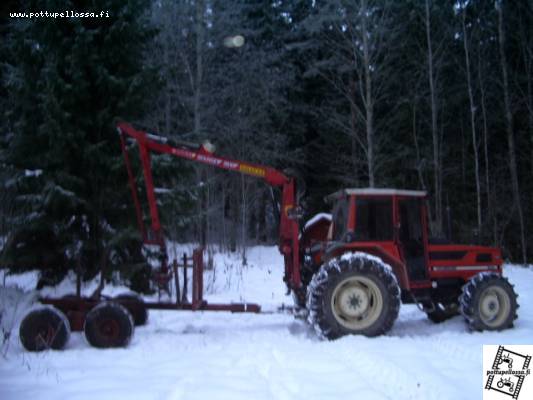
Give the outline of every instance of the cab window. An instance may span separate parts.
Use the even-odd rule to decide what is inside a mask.
[[[348,203],[347,199],[343,199],[338,201],[333,210],[332,216],[333,226],[333,230],[332,241],[342,241],[346,233],[347,226],[348,210]]]
[[[355,239],[361,241],[386,241],[393,240],[392,199],[358,198],[356,201],[355,226]]]

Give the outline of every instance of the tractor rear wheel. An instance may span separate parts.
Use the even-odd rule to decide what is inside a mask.
[[[513,327],[514,321],[517,317],[516,311],[518,307],[517,300],[517,296],[512,286],[506,278],[494,273],[482,273],[475,276],[464,285],[462,293],[460,297],[460,305],[461,313],[467,321],[471,329],[479,331],[486,330],[490,331],[495,330],[497,331]]]
[[[106,301],[99,304],[95,307],[87,314],[84,327],[85,336],[87,340],[92,346],[100,348],[125,347],[129,344],[134,331],[134,326],[133,319],[129,311],[121,305],[115,302],[110,301]]]
[[[309,320],[319,335],[329,339],[334,339],[349,334],[360,334],[371,337],[383,334],[390,330],[399,313],[400,301],[400,290],[397,280],[390,267],[377,258],[363,254],[355,254],[334,259],[324,264],[314,276],[308,288],[307,305],[309,312]]]
[[[131,314],[133,318],[135,326],[140,326],[145,325],[148,319],[148,311],[141,296],[136,293],[132,292],[129,292],[120,294],[113,299],[126,308]]]
[[[29,351],[41,351],[49,349],[53,349],[58,350],[64,348],[70,336],[70,325],[65,315],[59,309],[49,306],[31,311],[27,314],[21,323],[19,331],[20,340],[25,349]]]

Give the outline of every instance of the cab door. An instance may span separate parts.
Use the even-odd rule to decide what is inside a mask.
[[[426,250],[424,230],[423,225],[422,200],[417,198],[400,198],[398,202],[399,230],[398,235],[399,243],[407,268],[409,277],[411,281],[427,280]]]

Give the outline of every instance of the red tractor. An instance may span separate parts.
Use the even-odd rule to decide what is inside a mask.
[[[300,228],[301,211],[295,178],[273,168],[225,158],[213,154],[212,146],[177,142],[152,134],[120,121],[116,127],[119,133],[138,224],[145,244],[159,249],[161,265],[156,275],[159,285],[166,285],[173,280],[179,293],[178,260],[169,260],[162,225],[160,221],[150,162],[150,153],[167,154],[214,167],[254,176],[281,190],[279,249],[284,258],[284,280],[289,290],[293,292],[296,305],[307,310],[309,320],[321,336],[332,339],[348,334],[375,336],[386,333],[393,325],[398,315],[401,302],[417,304],[433,322],[440,322],[461,312],[473,330],[501,330],[513,326],[518,306],[513,288],[502,275],[501,250],[489,247],[432,243],[428,234],[425,192],[393,189],[344,189],[325,198],[333,207],[332,215],[322,213]],[[176,296],[175,302],[143,302],[140,297],[129,294],[115,298],[107,298],[98,294],[82,298],[79,288],[75,297],[39,299],[47,307],[30,312],[21,323],[20,338],[27,350],[60,349],[66,344],[70,330],[84,330],[88,342],[97,347],[127,346],[135,325],[146,323],[148,309],[205,311],[261,312],[257,304],[210,304],[203,299],[203,263],[201,250],[193,254],[192,302],[186,296],[187,257],[183,260],[184,274],[184,296]],[[130,159],[130,144],[138,147],[142,167],[151,224],[147,227],[139,199],[136,179]]]
[[[512,286],[502,275],[502,259],[500,249],[480,246],[432,243],[428,233],[426,193],[422,191],[364,188],[340,190],[326,198],[334,205],[331,220],[325,215],[305,227],[302,237],[302,281],[307,290],[298,292],[297,302],[309,309],[309,319],[321,335],[331,339],[347,334],[381,335],[390,329],[398,315],[400,303],[416,303],[435,322],[441,322],[461,312],[473,330],[501,330],[511,327],[516,318],[517,298]]]

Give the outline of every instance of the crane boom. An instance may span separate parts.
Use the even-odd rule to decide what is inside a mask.
[[[300,270],[299,229],[297,218],[298,209],[295,179],[271,167],[218,156],[213,154],[206,146],[187,143],[180,143],[174,144],[166,138],[151,134],[137,129],[125,122],[118,122],[116,126],[121,138],[121,146],[128,174],[128,178],[136,212],[137,222],[145,243],[159,245],[166,255],[166,246],[158,211],[152,174],[150,152],[172,155],[184,159],[208,165],[217,168],[236,172],[256,177],[262,179],[268,184],[282,189],[282,200],[280,212],[279,249],[284,256],[285,266],[285,281],[289,288],[296,289],[301,287]],[[146,230],[137,190],[137,185],[126,146],[127,137],[133,138],[139,147],[140,158],[144,173],[146,191],[151,220],[151,230]]]

